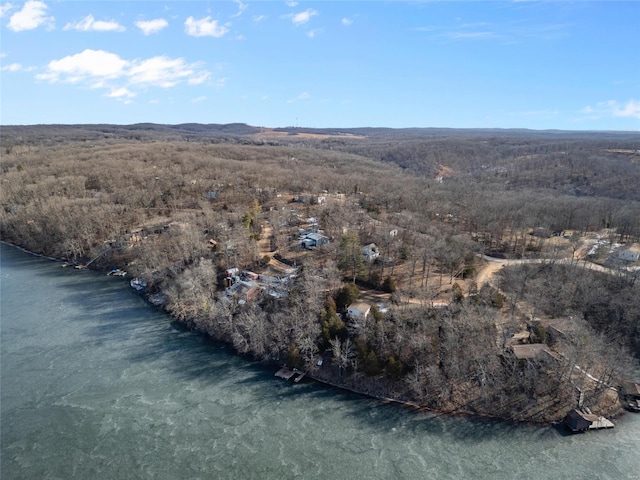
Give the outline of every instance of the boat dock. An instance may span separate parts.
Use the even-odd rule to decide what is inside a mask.
[[[593,423],[589,426],[589,430],[602,429],[614,428],[614,423],[607,419],[603,417],[598,417],[598,419],[592,422]]]
[[[614,428],[614,423],[604,417],[598,415],[594,415],[588,408],[584,407],[583,409],[573,409],[566,415],[563,421],[566,427],[572,432],[583,432],[591,430]]]
[[[297,383],[305,377],[306,373],[299,370],[295,368],[290,370],[287,366],[284,366],[274,374],[276,377],[281,378],[287,381],[293,378],[295,383]]]

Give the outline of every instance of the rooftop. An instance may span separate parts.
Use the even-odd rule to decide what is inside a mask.
[[[546,356],[556,359],[556,355],[552,352],[546,344],[536,343],[537,344],[513,345],[512,348],[515,356],[519,359],[526,359],[528,360],[538,358],[542,358]]]

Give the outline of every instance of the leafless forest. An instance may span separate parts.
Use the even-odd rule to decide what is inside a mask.
[[[268,129],[243,125],[141,125],[3,126],[1,140],[1,234],[4,241],[66,261],[69,265],[126,273],[149,299],[189,326],[233,346],[241,354],[269,364],[294,366],[322,380],[376,396],[392,398],[444,411],[459,411],[523,421],[547,422],[560,419],[581,400],[597,414],[616,414],[621,407],[613,387],[632,378],[640,357],[640,228],[640,135],[634,133],[421,129]]]

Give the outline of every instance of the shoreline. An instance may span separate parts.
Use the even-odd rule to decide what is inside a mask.
[[[326,380],[318,378],[311,374],[307,373],[305,378],[327,387],[344,391],[356,395],[375,400],[381,403],[389,404],[407,409],[419,413],[427,413],[431,414],[435,417],[448,416],[454,416],[497,421],[510,424],[544,427],[552,428],[558,424],[562,424],[563,421],[541,422],[521,420],[521,421],[503,417],[486,414],[482,414],[461,409],[448,411],[435,409],[412,401],[407,401],[378,395],[361,391]],[[621,415],[612,417],[617,418],[627,412],[623,411]]]
[[[27,254],[37,257],[45,259],[56,262],[69,263],[65,261],[65,260],[43,254],[40,254],[29,250],[19,245],[13,244],[4,240],[0,240],[0,244],[1,243],[7,246],[15,248]]]
[[[380,402],[408,409],[417,412],[427,412],[437,416],[461,416],[498,421],[513,424],[552,427],[562,423],[562,421],[541,422],[522,420],[518,420],[463,410],[442,411],[414,402],[369,393],[314,376],[312,373],[306,373],[306,377],[312,381],[326,387],[337,389]],[[244,356],[233,350],[233,346],[184,321],[174,317],[166,310],[162,306],[156,305],[149,301],[148,295],[141,291],[137,293],[143,294],[145,301],[151,305],[161,309],[171,320],[190,330],[230,347],[236,356]],[[21,246],[0,240],[0,243],[36,257],[59,263],[69,263],[65,260],[31,251]],[[265,366],[278,368],[278,364],[274,362],[265,362]],[[623,410],[617,415],[610,416],[610,418],[619,418],[628,412]],[[104,272],[104,270],[86,267],[81,269],[91,270],[95,272]]]

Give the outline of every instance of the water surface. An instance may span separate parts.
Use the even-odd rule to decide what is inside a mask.
[[[0,253],[1,423],[1,479],[330,479],[334,478],[405,479],[640,479],[640,415],[629,414],[618,421],[616,429],[569,436],[558,430],[459,417],[442,417],[409,411],[310,383],[290,384],[275,378],[272,371],[231,354],[225,347],[181,327],[142,300],[123,280],[92,272],[61,268],[59,263],[41,259],[2,244]]]

